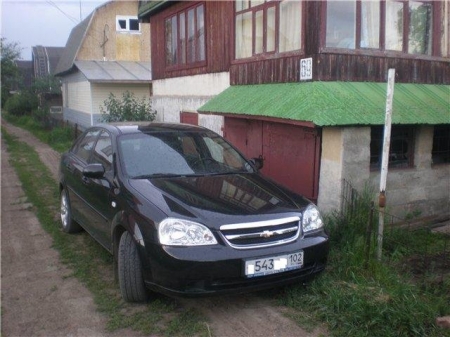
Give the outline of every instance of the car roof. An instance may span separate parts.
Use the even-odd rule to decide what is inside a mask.
[[[100,127],[104,128],[113,133],[117,135],[122,134],[127,134],[143,132],[143,133],[164,132],[173,131],[171,132],[182,131],[210,131],[203,127],[194,125],[179,123],[171,123],[137,122],[119,122],[117,123],[99,124],[93,127]]]

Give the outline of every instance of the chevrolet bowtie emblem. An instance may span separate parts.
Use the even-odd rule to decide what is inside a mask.
[[[266,230],[264,232],[260,234],[260,237],[267,238],[269,238],[274,235],[274,232]]]

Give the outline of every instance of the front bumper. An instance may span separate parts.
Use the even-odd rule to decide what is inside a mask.
[[[307,281],[325,269],[329,248],[329,239],[323,232],[314,236],[299,239],[291,243],[273,247],[243,250],[238,250],[225,245],[220,245],[196,247],[163,247],[155,244],[148,246],[146,250],[142,250],[144,277],[147,288],[170,295],[192,296],[233,293],[254,291]],[[245,276],[245,260],[263,258],[297,252],[302,249],[304,253],[304,263],[302,268],[263,276],[249,277]]]

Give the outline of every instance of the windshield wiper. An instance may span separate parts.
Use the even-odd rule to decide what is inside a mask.
[[[156,178],[160,178],[165,177],[163,178],[170,177],[176,177],[185,176],[181,174],[167,173],[154,173],[152,174],[147,174],[139,175],[131,177],[133,179],[145,179]]]

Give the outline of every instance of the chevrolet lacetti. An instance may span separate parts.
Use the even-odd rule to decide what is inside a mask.
[[[138,124],[99,125],[88,129],[80,136],[68,152],[62,156],[60,166],[60,204],[62,229],[69,233],[85,230],[114,256],[121,293],[126,301],[146,301],[151,290],[172,295],[202,295],[259,290],[304,281],[324,270],[329,248],[329,243],[319,211],[312,202],[265,177],[259,171],[263,161],[256,159],[248,160],[222,137],[207,129],[191,125],[150,123]]]

